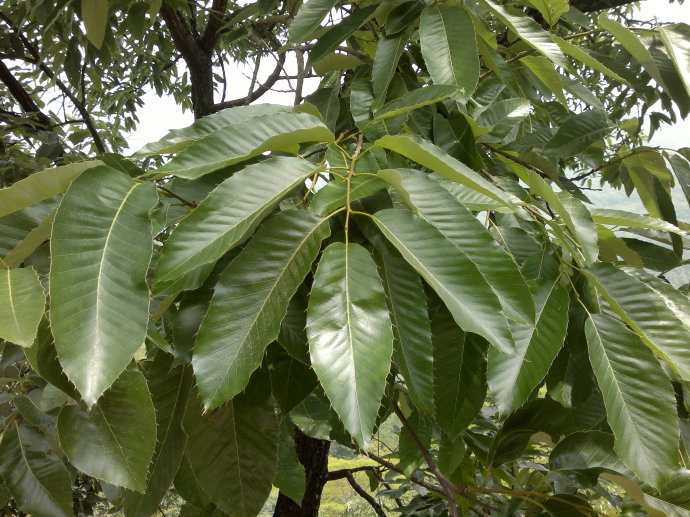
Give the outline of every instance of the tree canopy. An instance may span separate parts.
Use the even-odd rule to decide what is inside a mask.
[[[649,146],[648,134],[690,114],[690,25],[636,20],[626,0],[298,1],[93,0],[51,2],[7,0],[0,9],[0,172],[0,318],[2,439],[0,443],[0,502],[12,512],[44,517],[94,514],[96,503],[130,517],[152,516],[170,489],[185,501],[180,516],[253,517],[263,510],[273,486],[279,490],[274,516],[316,515],[325,482],[346,478],[377,515],[690,515],[690,308],[687,266],[690,150]],[[193,111],[196,121],[125,157],[126,135],[137,126],[142,93],[150,88]],[[229,62],[250,62],[255,69],[247,95],[227,100]],[[328,472],[326,460],[331,441],[373,461],[365,466]],[[594,205],[587,196],[601,188],[622,190],[643,208],[635,212]],[[271,88],[288,88],[293,105],[260,103]],[[397,446],[381,442],[379,430],[387,420],[398,424]],[[315,92],[303,90],[307,77],[320,80]],[[276,63],[268,75],[260,73],[261,61]],[[366,471],[368,487],[353,476]]]

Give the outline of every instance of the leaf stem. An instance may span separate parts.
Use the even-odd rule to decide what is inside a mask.
[[[356,163],[360,155],[364,136],[362,132],[358,136],[356,147],[354,152],[351,158],[349,170],[346,180],[346,216],[344,228],[346,244],[349,242],[349,218],[352,211],[351,204],[351,180],[354,174]]]

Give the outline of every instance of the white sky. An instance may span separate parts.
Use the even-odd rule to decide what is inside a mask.
[[[158,97],[153,91],[143,96],[144,105],[138,112],[140,123],[138,129],[127,138],[130,151],[135,151],[147,143],[157,141],[170,130],[187,126],[193,122],[192,112],[184,113],[171,97]],[[661,22],[681,22],[690,23],[690,0],[683,5],[676,3],[671,4],[666,0],[643,0],[639,12],[639,19],[646,20],[656,19]],[[656,132],[651,141],[652,145],[675,148],[690,146],[690,115],[685,121],[681,121],[672,127],[667,126]],[[226,67],[226,74],[229,79],[226,96],[227,100],[243,97],[247,94],[253,67],[239,64]],[[263,95],[258,102],[262,103],[293,104],[294,94],[270,91]],[[275,65],[274,59],[269,57],[263,58],[259,78],[261,80],[271,73]],[[303,94],[307,95],[318,86],[318,79],[306,79]],[[293,75],[296,71],[295,61],[289,59],[285,67],[288,74]],[[279,82],[275,87],[287,89],[285,82]]]

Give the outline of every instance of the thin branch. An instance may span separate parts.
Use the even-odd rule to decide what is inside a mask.
[[[261,97],[265,93],[275,84],[280,76],[285,60],[285,53],[279,55],[279,58],[276,67],[266,81],[250,94],[242,98],[215,104],[211,107],[211,113],[216,112],[228,108],[247,105]]]
[[[51,121],[49,117],[42,112],[34,100],[19,81],[14,76],[10,70],[1,59],[0,62],[0,79],[8,89],[10,93],[24,111],[35,119],[37,125],[47,128],[51,127]]]
[[[358,495],[368,502],[375,512],[379,517],[386,517],[386,515],[379,503],[358,484],[354,478],[351,472],[347,472],[346,477],[348,481],[352,487]]]
[[[405,475],[404,471],[400,468],[392,463],[370,452],[366,452],[362,451],[366,456],[380,464],[388,469],[399,473]],[[413,475],[409,477],[412,482],[429,490],[440,494],[445,495],[444,491],[441,487],[437,486],[431,484],[426,482],[418,477]]]
[[[378,467],[371,465],[363,466],[348,469],[341,469],[329,472],[327,476],[327,480],[330,481],[346,478],[348,474],[365,471],[376,471]]]
[[[537,167],[511,154],[484,142],[482,145],[493,152],[502,156],[526,168],[535,172],[540,176],[544,178],[548,178],[547,174]]]
[[[436,478],[441,486],[448,501],[450,517],[458,517],[458,512],[457,505],[453,491],[454,485],[445,477],[436,464],[431,454],[422,442],[399,407],[396,401],[392,400],[392,405],[394,412],[422,454],[429,468]]]
[[[256,58],[253,72],[250,84],[247,95],[245,98],[249,99],[251,95],[254,90],[256,84],[261,61],[261,54],[259,53]],[[246,104],[250,104],[247,101]]]
[[[102,154],[106,152],[106,148],[95,127],[86,106],[82,103],[65,83],[60,80],[57,76],[42,60],[39,51],[13,23],[4,13],[0,13],[0,18],[4,21],[13,29],[25,48],[31,55],[39,67],[56,85],[73,104],[84,120],[87,128],[93,139],[98,152]]]
[[[196,203],[187,200],[181,197],[172,191],[164,187],[160,186],[156,187],[161,191],[163,192],[170,197],[177,199],[185,205],[191,208],[195,208],[197,207]]]
[[[570,179],[573,181],[579,181],[586,178],[591,176],[600,171],[604,168],[608,166],[619,162],[635,154],[646,152],[653,152],[652,148],[647,147],[643,148],[637,148],[633,150],[624,156],[620,156],[588,171],[582,173]]]
[[[208,21],[201,40],[201,48],[207,53],[211,53],[218,39],[220,30],[223,25],[228,2],[227,0],[214,0],[209,14]]]
[[[299,50],[295,52],[297,64],[297,76],[298,74],[295,90],[295,94],[294,105],[296,106],[301,103],[303,98],[302,93],[304,81],[305,67],[304,52]]]

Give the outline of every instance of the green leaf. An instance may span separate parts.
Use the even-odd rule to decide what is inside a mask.
[[[286,418],[281,421],[278,449],[278,459],[276,477],[273,483],[282,493],[299,505],[301,505],[306,486],[306,478],[304,466],[299,461],[297,456],[295,447],[294,428],[289,419]]]
[[[614,453],[614,436],[607,432],[592,430],[572,433],[559,442],[549,456],[549,467],[551,471],[564,470],[605,469],[627,475],[628,469]]]
[[[348,187],[347,182],[341,181],[336,178],[315,193],[310,204],[309,209],[316,214],[323,216],[336,209],[345,206],[347,198],[347,191]],[[385,188],[387,183],[375,177],[355,174],[350,181],[350,202],[354,201],[370,195]]]
[[[4,431],[0,448],[0,474],[14,499],[22,510],[36,517],[73,517],[72,503],[71,480],[67,470],[59,457],[52,452],[52,447],[42,433],[28,425],[12,426]]]
[[[429,284],[444,302],[460,327],[467,331],[482,335],[494,346],[503,352],[511,354],[515,353],[512,336],[507,319],[503,312],[498,298],[475,265],[439,231],[428,223],[414,216],[405,209],[387,209],[378,212],[371,217],[385,237],[395,246],[404,258]]]
[[[526,175],[522,175],[521,179],[529,186],[532,192],[543,198],[565,223],[568,229],[579,246],[576,259],[584,265],[589,265],[598,259],[598,241],[596,229],[590,213],[584,204],[566,191],[555,192],[539,175],[532,171],[526,171]],[[552,225],[553,230],[557,229]]]
[[[135,155],[179,153],[197,141],[222,129],[245,122],[251,118],[291,111],[292,107],[273,104],[255,104],[257,105],[241,106],[223,110],[213,114],[203,117],[187,127],[170,131],[158,142],[146,144]]]
[[[0,189],[0,217],[7,215],[50,198],[58,194],[65,192],[72,181],[86,170],[103,164],[99,160],[74,163],[59,167],[48,169],[34,173],[6,188]]]
[[[411,22],[414,22],[419,16],[425,6],[424,0],[411,0],[402,3],[393,8],[387,16],[385,22],[385,28],[386,36],[392,36],[397,34],[410,26]]]
[[[688,232],[684,232],[674,225],[665,221],[649,216],[621,210],[596,208],[592,208],[590,211],[593,221],[598,224],[614,225],[635,228],[645,228],[670,232],[675,233],[682,236],[686,236]]]
[[[46,297],[38,275],[33,268],[14,269],[0,270],[0,338],[24,347],[30,347],[34,341],[45,307]]]
[[[664,300],[652,289],[639,280],[610,264],[599,263],[582,271],[620,316],[644,341],[655,353],[665,361],[685,380],[690,380],[690,349],[687,345],[690,334]]]
[[[305,69],[309,69],[313,64],[332,52],[335,51],[339,44],[351,36],[351,34],[369,21],[372,17],[377,8],[376,4],[358,9],[348,16],[343,19],[343,21],[333,26],[320,36],[308,55],[308,60]]]
[[[544,20],[551,26],[555,25],[558,21],[561,15],[569,10],[569,4],[568,0],[527,0],[528,3],[538,10]]]
[[[505,7],[491,0],[480,0],[480,3],[489,8],[495,15],[498,19],[506,25],[530,46],[553,62],[556,65],[567,69],[567,63],[557,44],[554,42],[549,33],[543,30],[533,19],[528,16],[516,16],[509,13]]]
[[[415,271],[397,252],[380,254],[381,272],[393,327],[394,343],[393,360],[406,382],[406,386],[413,403],[418,410],[427,414],[433,412],[433,347],[423,284]]]
[[[487,137],[480,137],[480,139],[497,140],[501,140],[511,133],[522,120],[529,116],[531,109],[531,104],[528,100],[521,98],[512,98],[497,101],[493,103],[477,117],[477,124],[491,128],[490,132]]]
[[[540,56],[525,56],[519,60],[549,89],[564,106],[567,106],[567,101],[563,92],[563,85],[560,78],[560,75],[550,62],[546,59]]]
[[[411,434],[406,426],[400,429],[398,454],[399,460],[397,467],[400,468],[408,479],[413,475],[423,462],[424,458],[417,442],[413,439]],[[424,447],[428,450],[431,444],[432,430],[431,422],[423,415],[417,411],[413,411],[407,419],[409,424],[416,436]]]
[[[270,375],[272,392],[279,408],[286,415],[308,396],[319,383],[311,367],[294,358],[278,344],[271,344],[268,349],[268,359],[270,366]]]
[[[96,48],[100,49],[103,42],[108,21],[109,0],[88,0],[81,3],[81,16],[86,30],[87,38]]]
[[[596,59],[583,49],[580,47],[572,43],[553,34],[550,36],[554,39],[561,49],[564,52],[574,59],[599,72],[625,85],[630,85],[626,80]]]
[[[17,244],[3,259],[6,264],[11,267],[18,267],[41,245],[49,239],[51,234],[54,221],[55,212],[53,212],[27,234],[22,241]]]
[[[278,423],[270,397],[270,384],[262,372],[254,377],[245,391],[210,415],[201,416],[201,407],[197,404],[187,410],[185,429],[189,436],[187,451],[190,463],[201,488],[222,511],[237,517],[253,517],[258,514],[271,490],[271,486],[276,472],[278,437]]]
[[[427,140],[411,135],[388,135],[381,138],[374,143],[374,147],[386,148],[401,154],[455,182],[465,185],[480,193],[484,194],[510,208],[514,209],[516,204],[520,204],[519,200],[510,194],[499,189],[462,163],[449,155],[444,151]]]
[[[193,365],[200,395],[206,409],[219,407],[244,389],[252,373],[261,363],[266,346],[278,336],[281,321],[286,314],[289,301],[308,272],[319,251],[321,243],[330,233],[329,222],[305,211],[284,211],[264,224],[244,249],[228,266],[217,283],[212,301],[199,329],[194,349]]]
[[[129,370],[124,372],[106,392],[96,405],[89,410],[84,403],[64,406],[58,416],[58,434],[62,449],[72,465],[85,474],[119,486],[142,492],[146,489],[148,468],[154,453],[156,442],[156,415],[144,376],[139,371]]]
[[[467,428],[477,415],[484,404],[486,395],[486,342],[476,336],[463,332],[453,320],[452,316],[445,307],[441,307],[432,320],[431,327],[433,337],[434,357],[434,401],[437,424],[451,436],[455,436]]]
[[[605,14],[601,13],[597,19],[599,26],[613,35],[621,44],[645,69],[659,85],[665,85],[660,72],[650,52],[632,31],[618,22],[611,19]]]
[[[162,175],[171,175],[191,179],[197,178],[214,171],[249,159],[266,151],[279,151],[297,154],[299,144],[305,142],[334,142],[334,136],[321,121],[311,114],[302,113],[278,112],[269,115],[257,116],[235,124],[228,125],[196,141],[157,171]]]
[[[406,31],[394,36],[385,36],[379,40],[374,57],[371,75],[372,88],[374,95],[373,107],[379,107],[384,103],[389,86],[396,72],[400,58],[409,39],[409,35]]]
[[[412,208],[416,209],[421,217],[434,226],[457,248],[470,260],[484,278],[499,299],[507,317],[516,321],[529,324],[534,324],[534,305],[525,282],[512,258],[499,245],[478,219],[437,182],[422,173],[407,169],[388,170],[379,171],[379,175],[392,185]]]
[[[183,456],[187,438],[182,426],[182,421],[192,384],[192,372],[190,366],[179,366],[171,369],[172,357],[166,354],[159,353],[153,361],[146,373],[148,384],[156,414],[157,440],[153,457],[148,469],[148,475],[145,492],[141,494],[127,491],[124,498],[124,511],[126,517],[149,517],[155,513],[173,481]]]
[[[332,8],[336,5],[336,0],[309,0],[301,6],[294,19],[289,26],[288,35],[288,42],[294,44],[300,43],[306,40],[313,31],[320,26],[321,22]]]
[[[42,427],[46,429],[52,429],[56,420],[55,416],[44,413],[37,407],[33,400],[26,395],[21,395],[17,394],[12,398],[12,402],[19,414],[29,423],[37,427]]]
[[[514,356],[498,353],[493,349],[489,351],[488,362],[488,383],[500,412],[504,414],[511,413],[523,404],[537,385],[543,380],[556,356],[563,345],[567,328],[569,299],[567,291],[557,282],[542,281],[534,284],[535,302],[537,309],[537,322],[534,328],[524,325],[512,325],[518,354]]]
[[[690,163],[683,156],[668,153],[666,157],[671,165],[672,169],[689,204],[690,204]]]
[[[686,91],[690,94],[690,26],[683,23],[678,23],[665,26],[659,28],[659,32],[671,59],[672,60],[677,72],[685,86]]]
[[[154,281],[161,282],[173,280],[202,265],[216,261],[227,251],[244,240],[278,204],[280,200],[320,169],[309,161],[291,157],[276,157],[247,167],[218,185],[175,229],[166,242],[157,265]]]
[[[456,88],[452,86],[440,85],[433,85],[415,89],[392,101],[386,104],[374,113],[374,120],[381,120],[396,116],[416,109],[421,107],[439,102],[451,96],[456,92]]]
[[[56,214],[51,242],[52,263],[50,274],[51,325],[60,361],[66,374],[77,388],[88,406],[92,406],[124,369],[145,340],[148,321],[149,292],[145,281],[152,252],[152,230],[149,214],[157,200],[153,183],[137,183],[124,173],[105,167],[99,167],[85,172],[71,185]]]
[[[568,158],[577,154],[585,150],[589,145],[602,138],[610,131],[611,125],[605,112],[596,109],[592,109],[573,115],[570,119],[560,126],[553,138],[549,140],[544,148],[544,152],[560,158]]]
[[[427,6],[422,12],[419,30],[419,34],[422,54],[433,83],[437,85],[452,85],[458,89],[460,101],[466,101],[471,96],[476,87],[479,76],[479,60],[474,27],[466,8],[452,5]]]
[[[625,271],[642,282],[656,294],[684,325],[688,329],[690,329],[690,300],[687,296],[656,276],[643,269],[626,268]]]
[[[653,353],[643,344],[638,336],[612,317],[601,314],[593,314],[587,322],[585,329],[591,363],[605,402],[608,422],[615,436],[615,450],[619,457],[645,482],[658,487],[677,469],[679,461],[678,449],[679,431],[675,409],[674,392],[670,382]]]
[[[26,359],[36,373],[48,382],[76,400],[80,397],[63,371],[61,366],[58,360],[57,353],[47,317],[44,317],[39,325],[37,335],[35,340],[31,347],[24,349]]]
[[[333,407],[349,432],[362,449],[368,449],[378,410],[385,389],[393,348],[393,335],[384,292],[375,264],[368,252],[358,244],[333,243],[325,249],[315,274],[307,312],[307,333],[309,340],[312,365]]]

